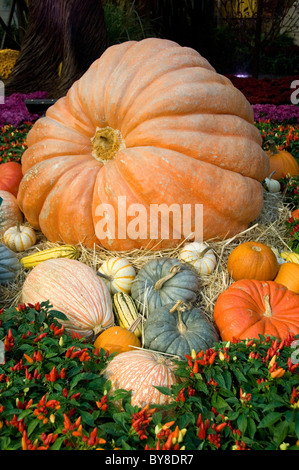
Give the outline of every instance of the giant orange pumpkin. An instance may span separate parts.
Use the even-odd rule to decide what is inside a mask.
[[[299,295],[289,290],[284,286],[273,281],[261,281],[250,279],[245,279],[233,283],[230,287],[220,294],[216,302],[214,309],[213,317],[221,337],[223,341],[231,341],[234,337],[239,339],[254,338],[259,338],[258,334],[274,336],[284,340],[290,332],[295,335],[299,334]]]
[[[220,238],[242,231],[258,216],[262,208],[263,194],[261,183],[269,173],[269,159],[261,147],[262,139],[254,124],[253,110],[243,94],[233,86],[229,79],[216,73],[213,67],[196,51],[166,39],[148,38],[141,41],[130,41],[109,47],[104,53],[71,88],[68,93],[49,108],[45,116],[38,120],[28,134],[27,143],[28,148],[23,155],[22,164],[24,175],[19,191],[18,202],[28,221],[34,228],[40,229],[49,240],[75,244],[79,241],[88,246],[101,245],[108,249],[120,251],[149,246],[150,241],[158,248],[176,245],[192,233],[201,236],[201,220],[196,209],[203,204],[203,239]],[[153,222],[153,215],[149,210],[156,210],[156,220],[169,224],[169,233]],[[177,211],[172,218],[172,209]]]

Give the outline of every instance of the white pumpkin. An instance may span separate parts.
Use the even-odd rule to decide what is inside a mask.
[[[280,192],[281,188],[279,181],[272,179],[272,177],[275,172],[275,171],[268,176],[270,177],[265,178],[264,182],[266,186],[266,187],[270,193],[276,193]]]
[[[13,251],[18,252],[24,251],[28,249],[33,246],[36,242],[36,234],[33,228],[25,225],[17,225],[12,227],[11,227],[6,230],[3,237],[4,243],[7,246]]]
[[[101,266],[98,270],[97,274],[102,277],[106,284],[109,290],[112,295],[118,292],[122,292],[128,294],[130,293],[132,285],[136,275],[136,271],[129,261],[125,258],[119,257],[111,257],[106,260]]]
[[[181,250],[178,257],[182,261],[191,264],[197,272],[199,274],[211,274],[215,268],[217,262],[216,257],[213,251],[207,244],[203,243],[196,242],[192,242],[185,245]]]

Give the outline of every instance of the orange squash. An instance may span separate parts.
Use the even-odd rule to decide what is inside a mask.
[[[299,209],[295,209],[297,210],[292,211],[291,216],[295,219],[299,219]]]
[[[295,335],[299,334],[299,296],[282,285],[272,281],[267,282],[255,280],[250,280],[246,279],[235,282],[227,289],[219,295],[214,308],[213,317],[221,337],[222,341],[230,341],[234,338],[240,339],[259,338],[258,334],[269,335],[284,339],[291,333]]]
[[[277,275],[275,279],[275,282],[279,283],[285,286],[290,290],[298,294],[299,294],[299,264],[297,263],[291,262],[287,262],[282,264],[281,265]]]
[[[103,331],[98,337],[94,343],[94,346],[99,349],[103,348],[104,349],[110,353],[108,354],[116,353],[118,354],[124,352],[134,349],[134,346],[141,347],[140,341],[137,337],[132,331],[122,327],[118,326],[113,326]]]
[[[278,150],[273,140],[269,140],[269,149],[266,153],[268,154],[270,161],[270,173],[273,173],[272,178],[276,180],[280,179],[286,176],[286,175],[291,176],[295,176],[299,174],[299,167],[298,163],[291,153],[284,150]]]
[[[235,281],[242,279],[271,280],[273,280],[277,273],[279,268],[279,265],[276,257],[272,249],[265,244],[253,241],[252,241],[242,243],[232,250],[228,258],[227,265],[228,271],[229,273]]]
[[[46,116],[36,122],[27,137],[27,148],[22,157],[23,176],[17,201],[31,226],[42,231],[49,240],[73,244],[80,242],[92,248],[95,243],[113,251],[123,251],[144,247],[158,249],[174,246],[203,227],[203,239],[221,238],[241,232],[260,214],[263,202],[263,189],[261,183],[269,173],[269,159],[261,147],[262,137],[255,127],[252,107],[241,92],[233,86],[229,79],[216,73],[213,67],[196,51],[165,39],[147,38],[141,41],[129,41],[109,47],[104,53],[70,89],[68,93],[47,110]],[[169,222],[169,234],[158,224],[154,227],[151,211],[153,203],[161,210],[157,215],[158,221]],[[197,205],[203,205],[203,224],[197,225]],[[186,228],[182,220],[187,218],[182,207],[187,207],[191,214]],[[179,207],[181,220],[175,215],[173,221],[169,210]]]
[[[146,350],[139,350],[137,351],[130,351],[119,354],[110,361],[104,372],[104,376],[106,380],[110,380],[112,385],[111,392],[119,389],[132,390],[132,395],[131,404],[143,407],[148,404],[159,404],[164,405],[169,403],[171,399],[168,395],[164,395],[154,387],[159,386],[170,387],[179,381],[174,372],[175,368],[174,363],[166,356]]]
[[[20,182],[23,176],[21,163],[10,161],[12,162],[8,162],[0,164],[0,190],[8,191],[16,197],[17,195]]]

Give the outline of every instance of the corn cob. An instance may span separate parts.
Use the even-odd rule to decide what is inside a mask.
[[[131,329],[132,325],[142,316],[138,312],[137,308],[132,298],[127,294],[120,292],[113,294],[113,310],[116,318],[120,326],[127,329]],[[134,331],[134,334],[138,337],[142,337],[142,325],[140,321],[138,325]]]
[[[24,268],[31,268],[46,260],[56,258],[61,258],[78,259],[79,253],[75,246],[71,245],[63,245],[44,250],[39,251],[25,257],[20,260]]]

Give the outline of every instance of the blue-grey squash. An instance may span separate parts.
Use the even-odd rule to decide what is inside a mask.
[[[146,263],[137,274],[132,285],[131,291],[131,295],[135,302],[139,311],[143,312],[144,308],[149,316],[156,308],[180,299],[185,302],[195,302],[199,289],[199,276],[189,265],[183,264],[180,260],[172,258],[157,258]]]
[[[22,267],[22,266],[18,258],[14,252],[4,245],[0,243],[0,284],[3,285],[13,282],[16,278]]]
[[[191,305],[187,305],[180,301],[178,302],[165,305],[153,311],[145,322],[144,333],[144,344],[145,348],[156,351],[174,355],[184,360],[186,354],[190,355],[193,349],[197,353],[203,350],[204,352],[220,340],[217,330],[200,309]]]

